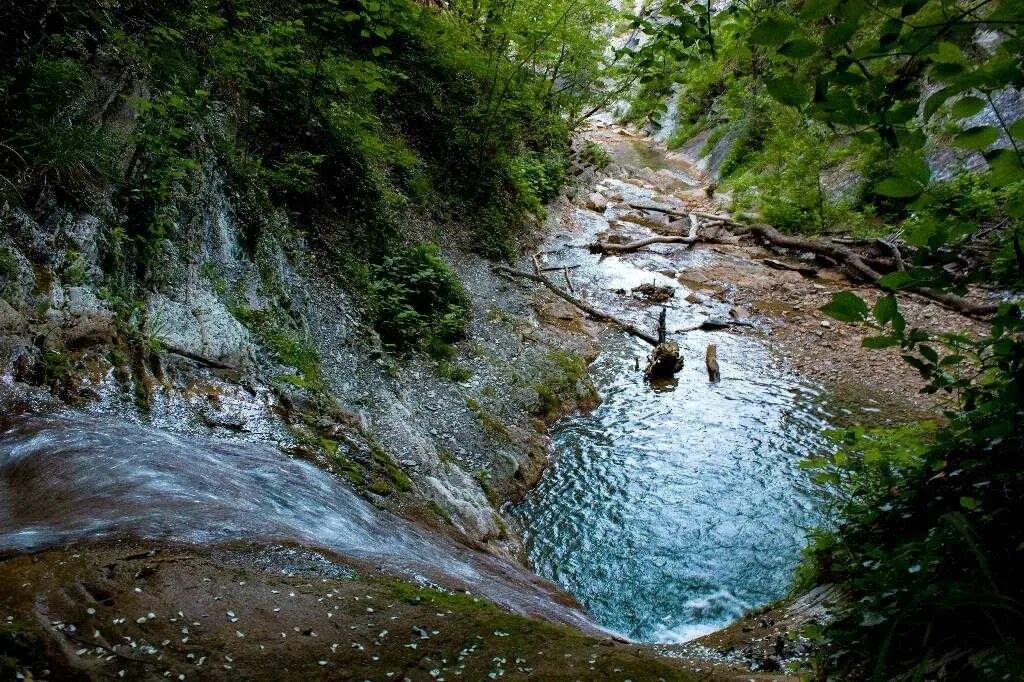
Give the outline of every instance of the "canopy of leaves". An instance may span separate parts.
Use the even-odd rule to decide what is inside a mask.
[[[65,0],[53,3],[20,3],[0,21],[0,197],[17,205],[43,206],[43,191],[103,214],[107,221],[109,274],[127,286],[149,286],[158,278],[162,254],[195,216],[196,187],[224,177],[247,249],[254,255],[261,239],[288,222],[327,257],[317,261],[356,288],[386,336],[402,308],[391,306],[396,318],[385,320],[363,273],[407,256],[407,245],[430,237],[405,229],[419,215],[457,218],[465,233],[460,242],[494,257],[509,256],[522,229],[564,183],[571,121],[597,94],[595,83],[603,68],[603,29],[614,15],[605,0],[559,0],[553,3],[465,2],[444,10],[409,0],[307,0],[283,3],[272,0],[128,0],[99,3]],[[389,341],[408,342],[406,333]],[[442,286],[444,277],[426,283]]]

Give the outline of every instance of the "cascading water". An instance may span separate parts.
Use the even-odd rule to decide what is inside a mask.
[[[530,572],[507,561],[472,550],[372,506],[331,475],[305,461],[291,459],[271,447],[196,441],[137,425],[71,415],[22,418],[17,427],[0,436],[0,551],[20,552],[104,537],[129,536],[203,544],[229,540],[292,541],[331,550],[361,563],[482,594],[509,609],[594,630],[593,624],[579,611],[562,605],[566,599]]]

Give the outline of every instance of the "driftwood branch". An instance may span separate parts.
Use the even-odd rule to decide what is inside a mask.
[[[761,260],[765,265],[772,269],[779,270],[792,271],[797,272],[807,277],[813,277],[817,276],[818,272],[816,269],[803,266],[797,266],[773,259],[766,258]]]
[[[735,237],[742,234],[751,235],[773,246],[808,252],[842,267],[854,278],[878,287],[883,275],[879,268],[892,268],[903,271],[905,267],[900,245],[886,240],[874,239],[873,243],[886,249],[892,254],[892,261],[862,255],[845,244],[854,242],[834,238],[827,240],[809,239],[782,234],[772,226],[764,224],[742,224],[726,216],[694,212],[689,213],[652,205],[629,203],[630,208],[660,212],[675,217],[686,218],[691,222],[688,235],[661,235],[622,244],[599,242],[589,245],[590,252],[606,254],[631,253],[655,244],[735,243]],[[954,294],[926,287],[911,287],[904,290],[936,302],[960,314],[977,319],[986,319],[996,312],[997,306],[989,304],[978,304]],[[700,235],[698,231],[701,225],[697,218],[704,219],[703,227],[731,228],[733,240],[709,235]],[[812,270],[792,268],[810,276]]]
[[[653,346],[658,345],[658,338],[622,319],[600,310],[557,286],[542,274],[535,274],[502,265],[495,265],[495,271],[506,276],[522,278],[542,284],[555,294],[589,315],[595,319],[613,324],[621,328],[625,331]]]
[[[637,251],[651,245],[658,244],[690,244],[696,241],[696,237],[692,238],[688,236],[676,235],[659,235],[622,244],[616,244],[598,241],[590,245],[590,252],[595,253],[628,253]]]
[[[590,244],[588,248],[592,253],[611,254],[631,253],[655,244],[691,244],[698,243],[721,244],[734,244],[735,240],[715,236],[695,234],[691,225],[690,233],[686,235],[660,235],[621,244],[616,244],[600,241]]]

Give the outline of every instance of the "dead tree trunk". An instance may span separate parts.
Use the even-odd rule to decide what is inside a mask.
[[[709,377],[709,381],[716,383],[721,380],[719,366],[717,360],[717,346],[714,344],[709,344],[706,350],[705,362]]]

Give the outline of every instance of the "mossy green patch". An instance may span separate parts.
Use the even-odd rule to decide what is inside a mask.
[[[511,433],[507,426],[498,418],[485,409],[479,402],[471,398],[466,398],[466,407],[477,416],[485,433],[499,441],[504,442],[509,442],[513,439]]]

